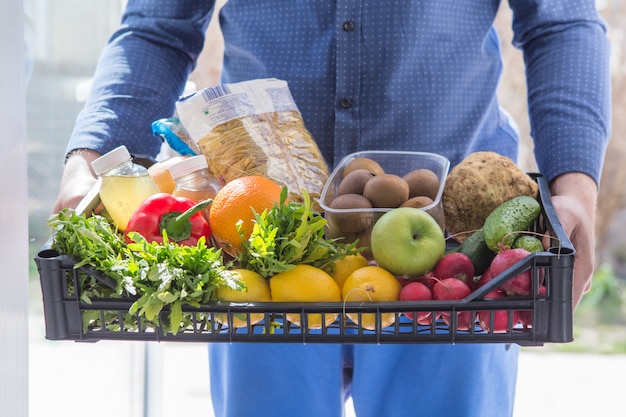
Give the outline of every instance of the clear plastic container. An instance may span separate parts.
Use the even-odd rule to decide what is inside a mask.
[[[126,147],[123,145],[103,155],[92,162],[92,167],[97,176],[101,177],[101,185],[99,193],[101,201],[116,227],[121,231],[125,231],[129,219],[140,204],[148,197],[159,192],[158,188],[146,168],[132,162],[132,157]]]
[[[344,242],[359,241],[360,246],[369,246],[371,231],[376,221],[391,208],[371,208],[337,209],[331,207],[331,202],[337,197],[339,184],[343,178],[343,170],[351,160],[362,157],[374,160],[388,173],[402,176],[415,169],[428,169],[434,172],[439,180],[439,189],[435,198],[432,203],[420,208],[433,216],[444,230],[445,222],[441,201],[444,185],[449,169],[450,163],[448,159],[438,154],[423,152],[384,151],[361,151],[349,155],[342,159],[331,174],[322,191],[320,199],[320,205],[327,221],[327,236],[331,238],[343,238]],[[354,233],[346,233],[340,225],[360,223],[359,231]],[[364,254],[367,258],[372,259],[370,252],[365,250]]]
[[[203,155],[197,155],[182,160],[173,165],[169,169],[170,173],[176,185],[172,194],[178,197],[185,197],[197,202],[209,199],[213,199],[221,188],[221,183],[209,172],[207,160]],[[208,220],[208,212],[210,209],[210,204],[205,211],[205,216]]]

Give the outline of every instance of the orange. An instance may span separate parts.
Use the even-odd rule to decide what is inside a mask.
[[[398,301],[401,289],[401,285],[397,278],[390,272],[378,266],[367,266],[355,270],[345,281],[342,290],[342,299],[346,302],[385,302]],[[376,330],[377,326],[377,313],[360,313],[361,319],[360,325],[365,329],[372,330]],[[381,317],[381,329],[395,323],[395,313],[380,313]],[[359,313],[347,313],[348,318],[355,323],[359,324]]]
[[[281,186],[272,180],[261,176],[245,176],[230,181],[219,190],[212,203],[210,209],[209,220],[212,234],[218,246],[222,248],[226,253],[234,257],[242,250],[242,240],[237,229],[237,223],[241,221],[244,234],[243,238],[247,240],[252,231],[254,223],[254,215],[253,208],[260,215],[264,210],[268,210],[280,202]]]
[[[340,289],[342,288],[345,281],[349,275],[357,269],[364,267],[368,265],[368,261],[362,254],[358,253],[352,255],[348,255],[332,263],[327,267],[322,268],[330,274],[337,283]]]
[[[216,293],[216,298],[221,301],[240,303],[251,302],[266,302],[271,301],[271,295],[269,283],[265,278],[256,272],[245,269],[234,269],[229,272],[235,273],[237,279],[245,284],[246,289],[241,291],[235,290],[229,287],[222,286],[217,288]],[[233,327],[247,327],[248,321],[245,313],[240,315],[233,313]],[[249,314],[250,325],[253,325],[263,320],[265,314],[260,313],[256,314]],[[219,313],[215,315],[216,322],[227,324],[228,320],[227,315]]]
[[[321,269],[310,265],[298,264],[294,268],[277,274],[270,278],[269,282],[273,301],[280,302],[292,302],[296,303],[317,302],[341,302],[341,292],[335,280],[327,273]],[[308,328],[322,328],[322,314],[312,313],[307,315]],[[301,325],[301,314],[287,314],[286,319],[291,322],[299,326]],[[329,325],[335,321],[339,314],[324,314],[325,324]]]

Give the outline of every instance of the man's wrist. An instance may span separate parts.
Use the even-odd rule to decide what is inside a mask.
[[[67,153],[65,157],[66,164],[68,160],[73,157],[78,156],[83,159],[91,161],[91,160],[95,159],[100,156],[100,153],[91,149],[85,148],[76,148]]]
[[[551,183],[550,187],[552,195],[558,195],[588,193],[597,194],[598,190],[597,184],[593,178],[587,174],[580,172],[571,172],[562,174],[555,178]]]
[[[71,150],[66,156],[64,173],[72,175],[84,175],[81,173],[88,173],[95,178],[96,176],[90,163],[102,155],[98,152],[90,149],[82,148]]]

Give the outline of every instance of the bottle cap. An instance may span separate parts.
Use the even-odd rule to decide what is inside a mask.
[[[94,171],[96,175],[99,175],[106,171],[119,165],[131,159],[131,155],[128,150],[123,144],[107,153],[94,160],[91,164]]]
[[[176,163],[169,167],[169,170],[172,177],[175,180],[179,179],[194,172],[199,170],[208,169],[208,164],[204,155],[197,155],[182,160]]]

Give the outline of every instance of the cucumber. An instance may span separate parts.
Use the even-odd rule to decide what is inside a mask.
[[[504,202],[491,212],[486,219],[482,228],[486,245],[494,252],[499,252],[501,247],[512,247],[513,243],[519,234],[514,232],[521,232],[526,231],[541,212],[541,208],[539,203],[536,199],[529,196],[518,196]]]
[[[485,242],[484,235],[482,229],[479,229],[471,234],[465,241],[463,241],[458,249],[458,251],[465,254],[470,258],[474,266],[476,276],[482,275],[488,268],[496,253],[488,248]]]
[[[537,252],[543,251],[544,249],[542,241],[538,238],[534,236],[528,235],[519,235],[515,240],[512,247],[515,248],[522,248],[532,253]]]

